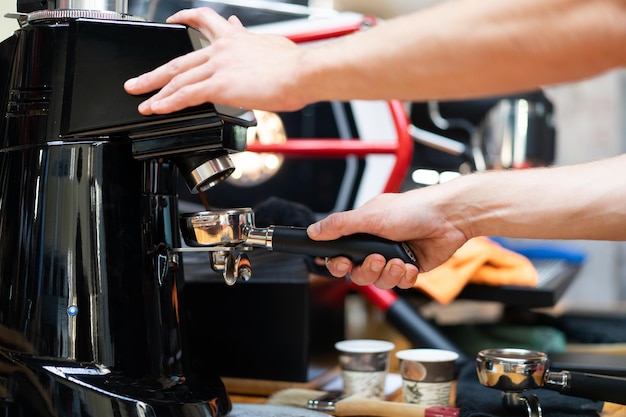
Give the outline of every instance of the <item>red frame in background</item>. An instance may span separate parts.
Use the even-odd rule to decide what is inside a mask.
[[[399,192],[412,160],[413,150],[413,140],[408,131],[410,121],[403,104],[399,101],[388,101],[397,136],[397,141],[364,142],[356,138],[352,140],[338,139],[298,138],[298,140],[289,140],[285,143],[281,144],[263,145],[256,143],[249,145],[247,150],[253,152],[263,152],[280,153],[285,155],[324,158],[343,158],[350,155],[362,157],[372,154],[393,154],[395,158],[395,163],[384,188],[382,192]],[[297,43],[313,42],[347,35],[359,31],[376,24],[376,18],[362,15],[358,20],[338,26],[328,26],[286,35],[289,39]]]

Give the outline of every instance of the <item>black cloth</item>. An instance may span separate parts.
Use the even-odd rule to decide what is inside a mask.
[[[460,408],[460,417],[523,417],[527,416],[526,410],[509,410],[504,408],[502,402],[502,391],[481,385],[477,376],[475,364],[469,363],[460,369],[457,383],[456,406]],[[535,394],[538,398],[544,417],[598,417],[604,403],[600,401],[596,401],[563,395],[557,392],[544,389],[530,390],[524,394],[529,395]]]

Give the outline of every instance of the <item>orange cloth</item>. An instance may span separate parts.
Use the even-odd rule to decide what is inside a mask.
[[[468,283],[497,286],[502,285],[536,286],[538,281],[538,274],[532,263],[524,256],[503,247],[486,237],[477,237],[468,241],[446,262],[433,270],[420,274],[414,286],[442,304],[447,304],[454,300]]]

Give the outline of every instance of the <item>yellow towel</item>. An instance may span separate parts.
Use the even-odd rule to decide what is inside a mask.
[[[433,270],[419,275],[415,287],[442,304],[447,304],[454,300],[468,283],[497,286],[504,285],[537,286],[538,274],[532,263],[524,256],[502,247],[487,237],[477,237],[468,241],[446,262]]]

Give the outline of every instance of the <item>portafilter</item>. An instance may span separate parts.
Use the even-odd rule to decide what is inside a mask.
[[[478,379],[482,385],[503,391],[503,405],[509,408],[522,406],[526,407],[532,417],[541,416],[541,410],[536,396],[526,397],[522,394],[527,390],[541,388],[557,391],[561,394],[620,404],[626,404],[626,379],[612,376],[593,374],[563,370],[559,371],[549,371],[549,359],[547,354],[534,350],[511,348],[484,349],[478,353],[476,360]]]
[[[181,230],[184,241],[190,247],[185,250],[210,251],[213,269],[224,272],[225,281],[229,284],[234,284],[238,278],[248,279],[251,274],[251,265],[244,252],[235,256],[234,251],[246,251],[255,248],[264,248],[271,251],[323,257],[345,256],[357,264],[362,263],[366,256],[375,253],[381,254],[387,259],[398,258],[407,263],[418,265],[416,256],[406,243],[393,241],[368,234],[356,234],[329,241],[316,241],[309,238],[305,227],[281,226],[271,226],[257,229],[254,224],[254,211],[250,208],[235,208],[231,209],[205,211],[181,215]]]

